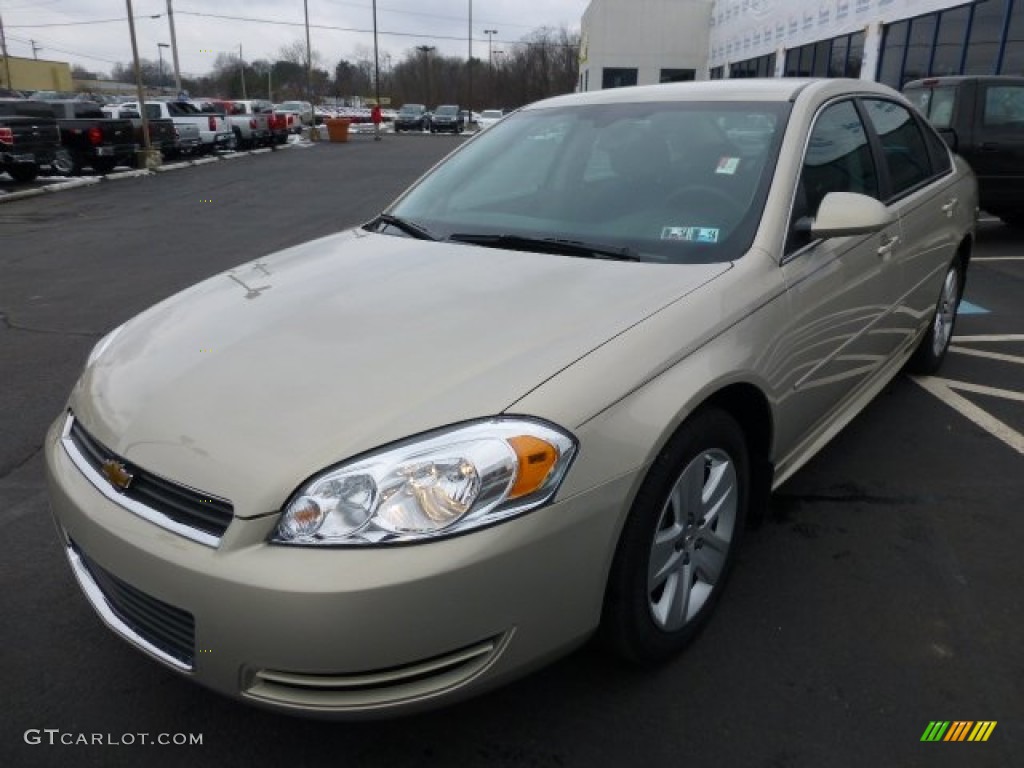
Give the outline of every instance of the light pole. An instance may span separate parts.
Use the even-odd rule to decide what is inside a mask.
[[[468,49],[467,72],[467,107],[470,112],[470,118],[472,115],[472,0],[468,0]]]
[[[241,42],[239,45],[239,63],[241,79],[242,97],[243,100],[247,100],[246,86],[244,65],[243,48]]]
[[[488,45],[489,65],[493,70],[493,52],[492,48],[493,38],[494,35],[498,34],[498,30],[494,29],[487,29],[482,32],[488,36]]]
[[[162,95],[164,92],[165,80],[164,76],[162,52],[164,48],[169,48],[170,44],[158,43],[159,69],[159,90]]]

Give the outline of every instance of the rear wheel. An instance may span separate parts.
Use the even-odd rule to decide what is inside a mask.
[[[117,164],[114,158],[102,157],[104,158],[94,158],[91,162],[93,169],[99,174],[104,175],[113,171]]]
[[[611,570],[602,619],[602,634],[614,650],[628,660],[641,663],[656,663],[671,657],[688,643],[712,613],[732,565],[746,518],[750,484],[748,451],[743,431],[729,414],[717,408],[705,408],[689,419],[658,456],[637,496],[622,533]]]
[[[964,270],[962,263],[958,255],[951,263],[942,284],[939,297],[930,326],[908,364],[908,369],[913,373],[925,375],[935,373],[942,364],[953,334],[959,303],[963,292]]]
[[[35,180],[39,174],[39,167],[35,165],[26,164],[10,165],[6,169],[9,175],[17,182],[29,182]]]

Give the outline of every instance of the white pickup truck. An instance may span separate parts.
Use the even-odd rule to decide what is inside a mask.
[[[149,102],[145,103],[147,120],[165,124],[170,123],[173,127],[174,138],[172,143],[164,141],[161,147],[161,152],[165,159],[172,159],[185,155],[198,153],[200,145],[199,127],[195,122],[188,120],[179,121],[169,117],[167,112],[163,108],[164,102]],[[104,105],[101,110],[111,118],[132,118],[138,128],[141,122],[137,102]]]
[[[155,101],[147,101],[147,117],[155,116],[172,119],[176,126],[182,126],[188,124],[194,125],[198,131],[199,143],[196,151],[201,154],[208,154],[218,149],[230,149],[233,143],[233,135],[225,117],[221,115],[204,113],[193,103],[182,101]],[[120,106],[137,109],[137,105],[129,103]],[[159,115],[153,115],[154,108],[159,110]]]
[[[274,112],[274,105],[266,100],[254,99],[252,100],[235,100],[227,103],[226,108],[228,120],[233,131],[239,148],[246,149],[261,145],[270,146],[273,140],[270,122]]]

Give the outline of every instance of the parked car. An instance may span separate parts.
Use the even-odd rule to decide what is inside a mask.
[[[47,102],[14,98],[0,98],[0,171],[5,171],[17,182],[33,181],[40,173],[42,168],[49,166],[59,173],[69,173],[71,169],[71,159],[61,145],[59,130],[54,114]]]
[[[431,118],[430,129],[430,133],[449,132],[456,134],[462,133],[465,130],[466,124],[465,118],[458,105],[441,105],[434,110]]]
[[[413,130],[418,131],[425,131],[430,129],[430,114],[422,104],[405,104],[399,110],[395,117],[394,124],[394,129],[396,133]]]
[[[147,124],[149,132],[151,149],[159,151],[164,158],[171,159],[181,153],[178,146],[182,139],[172,120],[156,117],[160,114],[159,109],[148,107]],[[110,103],[100,107],[104,115],[129,120],[133,126],[135,143],[141,150],[145,145],[142,119],[134,104],[132,109],[124,108],[124,103]],[[184,137],[186,141],[194,145],[198,145],[198,127],[192,127],[189,135]]]
[[[981,207],[1010,225],[1024,228],[1024,77],[1008,76],[963,76],[959,77],[933,77],[907,83],[903,92],[933,124],[952,149],[969,163],[977,176]]]
[[[503,110],[497,109],[490,109],[481,112],[477,122],[480,130],[483,130],[491,126],[503,117]]]
[[[88,600],[113,631],[167,667],[222,693],[293,714],[361,718],[439,706],[503,683],[601,633],[624,658],[653,664],[682,650],[720,599],[747,520],[763,514],[770,493],[809,460],[905,367],[934,372],[949,344],[973,246],[977,192],[972,173],[903,97],[885,86],[862,80],[779,78],[680,83],[566,95],[523,108],[463,145],[364,227],[316,239],[208,279],[117,327],[97,344],[44,445],[49,494],[62,547]],[[740,114],[772,129],[767,142],[733,144],[723,127]]]
[[[234,133],[237,147],[241,149],[249,149],[260,146],[268,146],[273,142],[270,124],[270,118],[273,113],[273,104],[268,100],[237,100],[224,103],[231,129]]]
[[[225,113],[217,108],[213,102],[177,101],[170,101],[167,106],[173,116],[191,117],[198,124],[200,135],[200,154],[208,154],[233,148],[235,141],[234,135]]]
[[[303,126],[309,126],[313,125],[314,115],[314,111],[310,102],[302,101],[286,101],[274,106],[276,112],[295,115],[296,121],[295,132],[299,132]]]
[[[153,100],[145,103],[147,121],[151,123],[157,120],[170,120],[173,125],[174,138],[172,144],[163,143],[161,150],[165,158],[173,159],[186,155],[203,153],[201,126],[206,117],[198,115],[198,111],[175,109],[170,106],[171,102]],[[107,105],[104,109],[108,114],[127,117],[140,114],[137,102],[125,102],[117,105]]]
[[[269,116],[268,121],[268,125],[271,135],[271,143],[275,146],[287,143],[289,135],[293,133],[293,128],[295,115],[292,113],[287,113],[279,112],[275,110]]]
[[[72,165],[71,172],[76,173],[87,167],[93,168],[97,173],[106,174],[119,165],[134,166],[137,145],[134,126],[129,119],[108,118],[97,103],[78,100],[51,100],[47,102],[57,119],[62,145],[71,157]]]

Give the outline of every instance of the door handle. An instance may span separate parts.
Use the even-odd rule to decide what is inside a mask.
[[[951,218],[953,215],[955,210],[958,203],[958,198],[954,197],[947,202],[941,206],[941,210],[946,214],[947,218]]]
[[[879,256],[886,259],[890,256],[892,251],[899,241],[901,239],[896,235],[889,237],[883,236],[883,240],[877,250]]]

